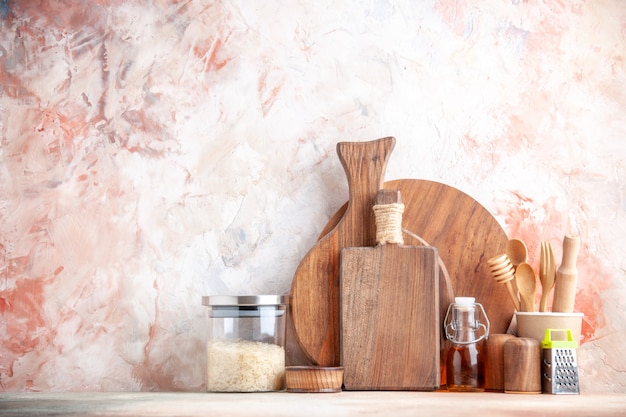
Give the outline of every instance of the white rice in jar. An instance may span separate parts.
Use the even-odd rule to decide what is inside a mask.
[[[285,360],[285,349],[281,346],[275,344],[241,339],[237,340],[227,340],[221,339],[207,342],[207,390],[215,392],[257,392],[282,390],[284,386]]]

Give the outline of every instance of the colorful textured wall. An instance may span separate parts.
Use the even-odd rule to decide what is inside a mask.
[[[363,141],[391,135],[398,139],[385,178],[419,178],[442,182],[466,192],[492,212],[509,236],[524,239],[530,249],[530,263],[538,267],[540,241],[550,240],[559,260],[562,237],[569,232],[581,235],[577,310],[586,313],[579,356],[582,391],[626,392],[626,359],[623,342],[626,331],[626,261],[626,4],[621,0],[435,0],[307,1],[111,0],[51,1],[0,0],[0,391],[203,390],[204,316],[201,294],[288,293],[294,270],[332,214],[347,200],[347,183],[334,149],[338,141]]]

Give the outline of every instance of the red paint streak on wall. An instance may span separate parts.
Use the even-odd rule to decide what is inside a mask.
[[[83,29],[87,26],[99,25],[107,21],[106,17],[107,11],[102,4],[105,3],[107,8],[112,8],[116,3],[120,3],[124,0],[112,1],[95,1],[83,0],[80,7],[69,7],[65,2],[49,1],[44,2],[24,1],[10,2],[11,11],[7,17],[15,17],[25,20],[35,19],[42,20],[44,23],[31,24],[32,27],[37,27],[60,28],[66,31],[79,31]]]
[[[139,152],[155,157],[164,157],[166,149],[159,149],[158,142],[162,141],[162,138],[166,136],[167,127],[164,121],[157,120],[142,109],[138,110],[129,110],[124,112],[120,117],[129,123],[138,132],[142,132],[141,138],[136,138],[131,144],[127,138],[122,140],[123,147],[132,153]]]
[[[285,81],[281,79],[275,82],[274,85],[268,85],[271,80],[268,83],[268,79],[272,72],[272,69],[269,69],[262,74],[259,78],[257,87],[263,113],[263,116],[267,116],[270,110],[277,99],[278,95],[282,88]]]
[[[51,108],[49,107],[42,110],[40,122],[36,129],[38,133],[45,136],[47,143],[47,152],[51,165],[56,166],[64,166],[70,163],[75,153],[73,141],[85,129],[84,110],[79,114],[73,114],[71,117],[64,114],[65,109]],[[69,111],[77,109],[66,109]]]
[[[0,345],[0,372],[6,373],[9,377],[13,376],[12,366],[15,361],[26,353],[34,350],[40,345],[46,345],[50,344],[52,336],[43,316],[42,307],[44,300],[44,290],[47,283],[45,278],[30,279],[18,278],[13,287],[0,292],[0,314],[7,334],[11,336],[10,341]],[[29,261],[21,258],[9,262],[21,266]]]
[[[193,48],[194,55],[200,59],[204,59],[205,65],[204,69],[206,73],[213,70],[219,70],[226,66],[230,62],[231,58],[229,57],[224,57],[225,53],[224,44],[228,42],[231,34],[229,33],[220,37],[219,37],[202,40],[197,41]]]
[[[207,69],[213,69],[220,70],[228,63],[230,59],[226,58],[218,61],[218,55],[222,47],[222,40],[217,38],[211,47],[210,52],[207,63]]]
[[[578,290],[576,296],[575,310],[584,313],[582,331],[583,343],[594,339],[595,332],[606,325],[606,320],[603,310],[602,300],[599,293],[608,289],[613,285],[613,277],[606,271],[602,268],[600,260],[590,255],[586,245],[583,243],[577,264],[578,274]]]
[[[8,97],[14,99],[25,99],[28,97],[34,97],[34,94],[27,89],[23,84],[20,77],[6,71],[6,65],[0,65],[0,80],[2,80],[2,90],[4,94]]]
[[[168,336],[164,327],[160,324],[159,293],[159,286],[157,280],[153,280],[153,287],[157,295],[154,300],[154,321],[149,324],[148,337],[143,350],[144,354],[143,361],[136,364],[133,368],[133,375],[135,379],[141,383],[142,390],[157,391],[177,391],[174,375],[170,374],[171,370],[153,354],[153,351],[158,344],[159,339],[164,341]]]

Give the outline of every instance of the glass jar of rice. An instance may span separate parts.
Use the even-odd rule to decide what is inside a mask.
[[[256,295],[254,296],[204,296],[201,301],[208,309],[209,332],[207,344],[207,392],[255,392],[283,390],[285,385],[285,334],[287,295]]]

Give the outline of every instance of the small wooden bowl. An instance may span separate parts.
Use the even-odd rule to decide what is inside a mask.
[[[287,366],[285,371],[286,381],[286,391],[297,393],[330,393],[341,392],[343,380],[343,367],[329,367],[307,366]]]

